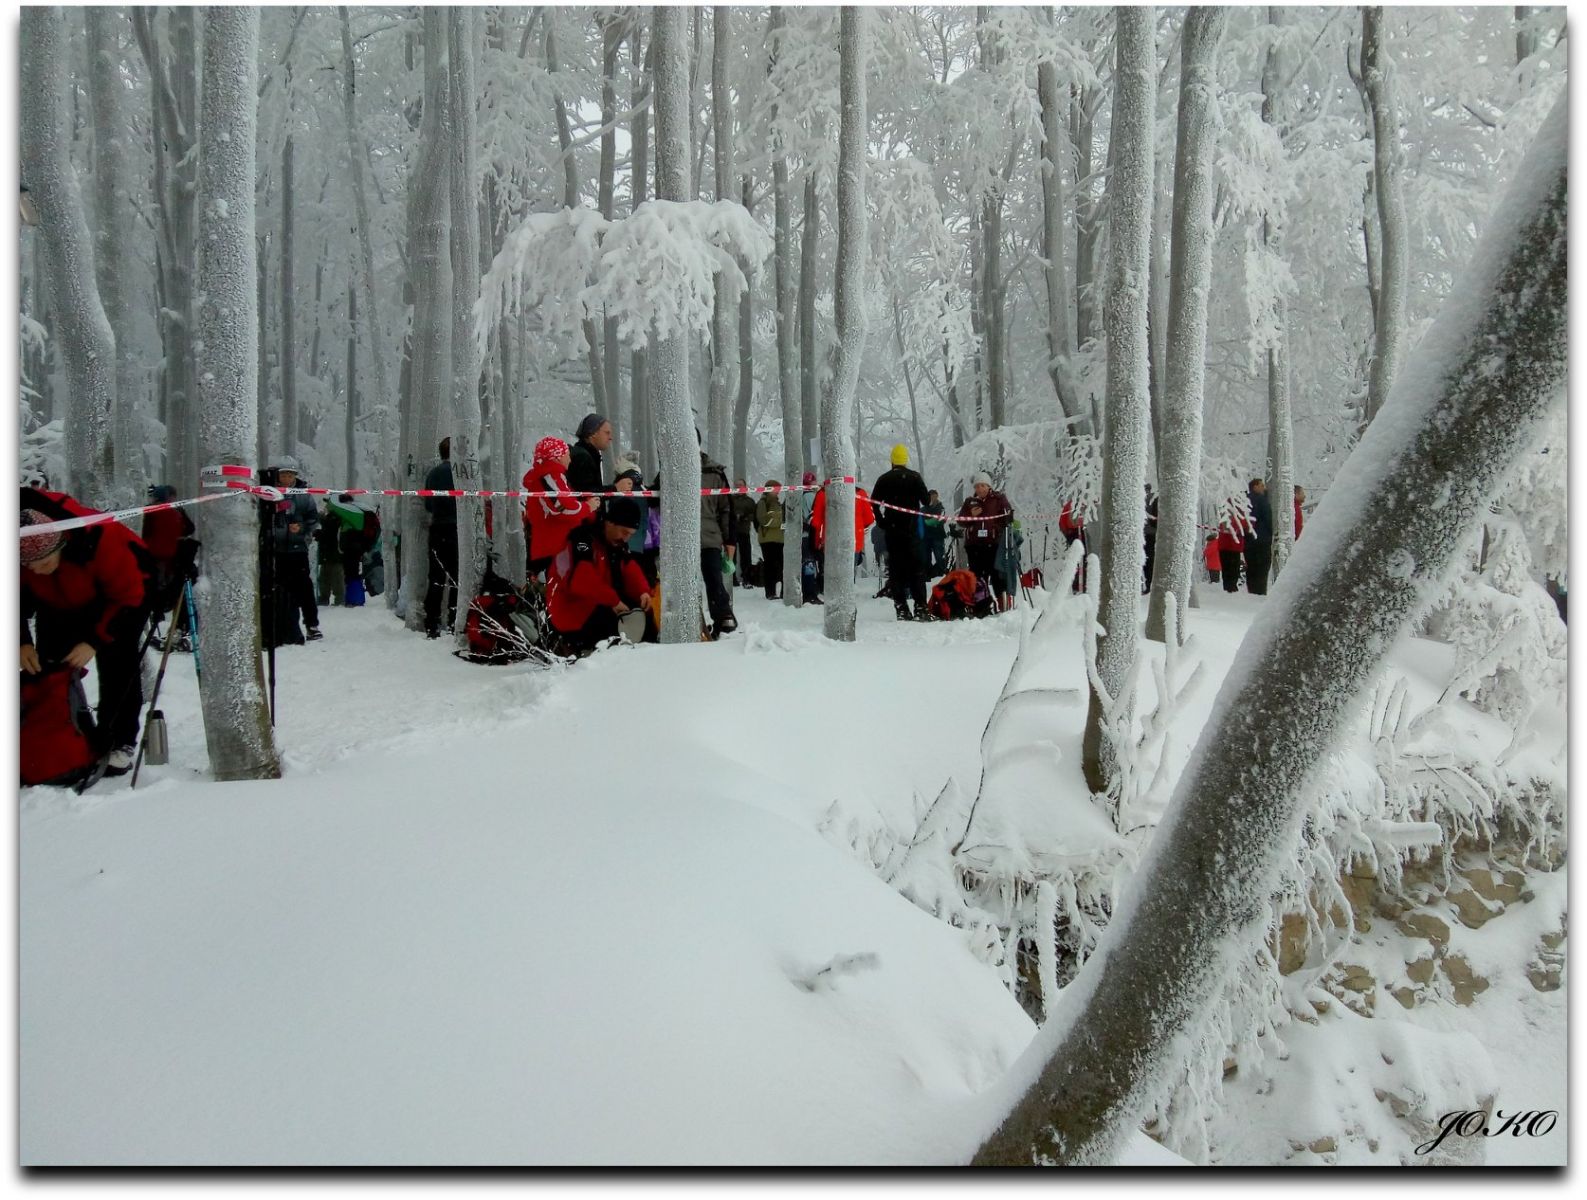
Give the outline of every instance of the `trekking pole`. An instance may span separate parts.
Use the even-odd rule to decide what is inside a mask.
[[[177,624],[177,608],[174,606],[169,616],[169,623],[159,667],[153,687],[148,712],[154,713],[169,658],[174,642]],[[130,787],[135,788],[147,746],[149,731],[149,720],[146,716],[140,735],[138,751],[135,762]]]
[[[188,631],[191,644],[196,678],[201,678],[201,664],[198,635],[198,624],[196,610],[196,604],[193,594],[191,578],[184,582],[184,599],[188,620]]]

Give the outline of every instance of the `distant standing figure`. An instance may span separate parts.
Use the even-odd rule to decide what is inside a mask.
[[[888,584],[898,620],[930,620],[927,603],[921,533],[922,513],[929,502],[930,494],[921,476],[910,467],[907,446],[894,445],[891,455],[892,468],[879,477],[872,491],[872,498],[892,507],[880,507],[876,528],[883,536],[887,562]],[[914,606],[912,614],[908,606],[911,600]]]
[[[1304,486],[1295,485],[1293,507],[1294,517],[1293,534],[1297,540],[1301,534],[1303,525],[1303,507],[1306,496]]]
[[[1150,592],[1153,578],[1156,540],[1158,524],[1158,498],[1154,493],[1150,484],[1145,484],[1144,566],[1144,578],[1143,595]]]
[[[1221,558],[1218,543],[1217,533],[1207,534],[1203,552],[1204,566],[1208,573],[1208,582],[1213,583],[1218,583],[1221,575]]]
[[[603,452],[609,448],[614,437],[610,420],[599,414],[586,414],[577,427],[575,444],[572,448],[567,474],[569,484],[573,491],[598,493],[606,490],[603,481]]]
[[[1221,522],[1218,531],[1218,545],[1223,588],[1224,592],[1233,593],[1238,591],[1241,571],[1242,554],[1245,547],[1245,525],[1242,518],[1232,517]]]
[[[424,504],[430,514],[428,575],[424,606],[424,625],[427,638],[439,638],[441,630],[440,614],[443,598],[446,603],[446,625],[454,626],[457,603],[456,578],[458,567],[458,540],[455,498],[448,496],[424,497]],[[450,457],[450,437],[445,437],[438,445],[440,460],[426,475],[425,489],[435,491],[451,491],[455,486]]]
[[[966,499],[960,511],[961,518],[979,518],[968,522],[965,533],[966,552],[970,569],[977,577],[987,581],[1001,601],[1008,593],[1007,582],[997,568],[998,551],[1013,517],[1012,507],[1004,494],[993,489],[990,476],[983,472],[973,476],[973,494]]]
[[[1252,530],[1245,543],[1245,552],[1248,592],[1257,595],[1265,595],[1271,563],[1273,529],[1271,505],[1267,495],[1265,481],[1255,477],[1250,483],[1248,495],[1252,513]]]
[[[748,494],[731,496],[736,532],[736,585],[747,588],[755,586],[750,582],[750,571],[753,561],[753,533],[756,523],[756,499]],[[744,488],[748,486],[744,477],[734,480],[734,487]]]
[[[762,580],[766,598],[771,600],[776,598],[781,587],[784,567],[785,509],[782,496],[768,491],[756,501],[754,520],[762,551]],[[779,480],[767,479],[765,486],[771,488],[781,487]]]
[[[924,547],[927,560],[927,570],[934,577],[945,571],[947,565],[945,516],[945,508],[936,490],[930,490],[924,512],[928,514],[924,520]]]

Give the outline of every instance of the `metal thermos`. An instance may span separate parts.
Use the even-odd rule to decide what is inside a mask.
[[[152,710],[147,720],[144,761],[148,765],[155,766],[166,765],[169,760],[169,748],[166,722],[162,710]]]

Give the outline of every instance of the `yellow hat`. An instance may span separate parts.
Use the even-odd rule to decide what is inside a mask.
[[[909,460],[909,454],[907,448],[904,444],[895,444],[891,452],[891,463],[895,466],[904,466],[908,464]]]

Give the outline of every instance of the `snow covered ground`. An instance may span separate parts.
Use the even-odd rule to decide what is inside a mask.
[[[739,591],[740,634],[718,645],[622,648],[564,669],[471,666],[402,629],[383,607],[325,612],[325,641],[279,652],[278,732],[288,770],[283,782],[219,785],[207,780],[191,658],[174,657],[162,705],[171,726],[172,764],[74,796],[35,788],[21,796],[20,1157],[25,1164],[945,1164],[966,1161],[996,1110],[996,1084],[1033,1035],[1033,1024],[957,932],[909,904],[819,827],[834,810],[905,820],[951,776],[974,780],[982,727],[1012,660],[1019,615],[948,625],[896,625],[887,601],[862,601],[857,646],[824,641],[819,609],[790,610]],[[1487,1046],[1520,1106],[1562,1110],[1553,1149],[1564,1149],[1563,992],[1539,996],[1522,979],[1450,1017]],[[1217,593],[1193,619],[1209,659],[1208,697],[1259,600]],[[1140,1135],[1126,1161],[1141,1165],[1182,1161]],[[1535,1142],[1505,1149],[1538,1162]]]

